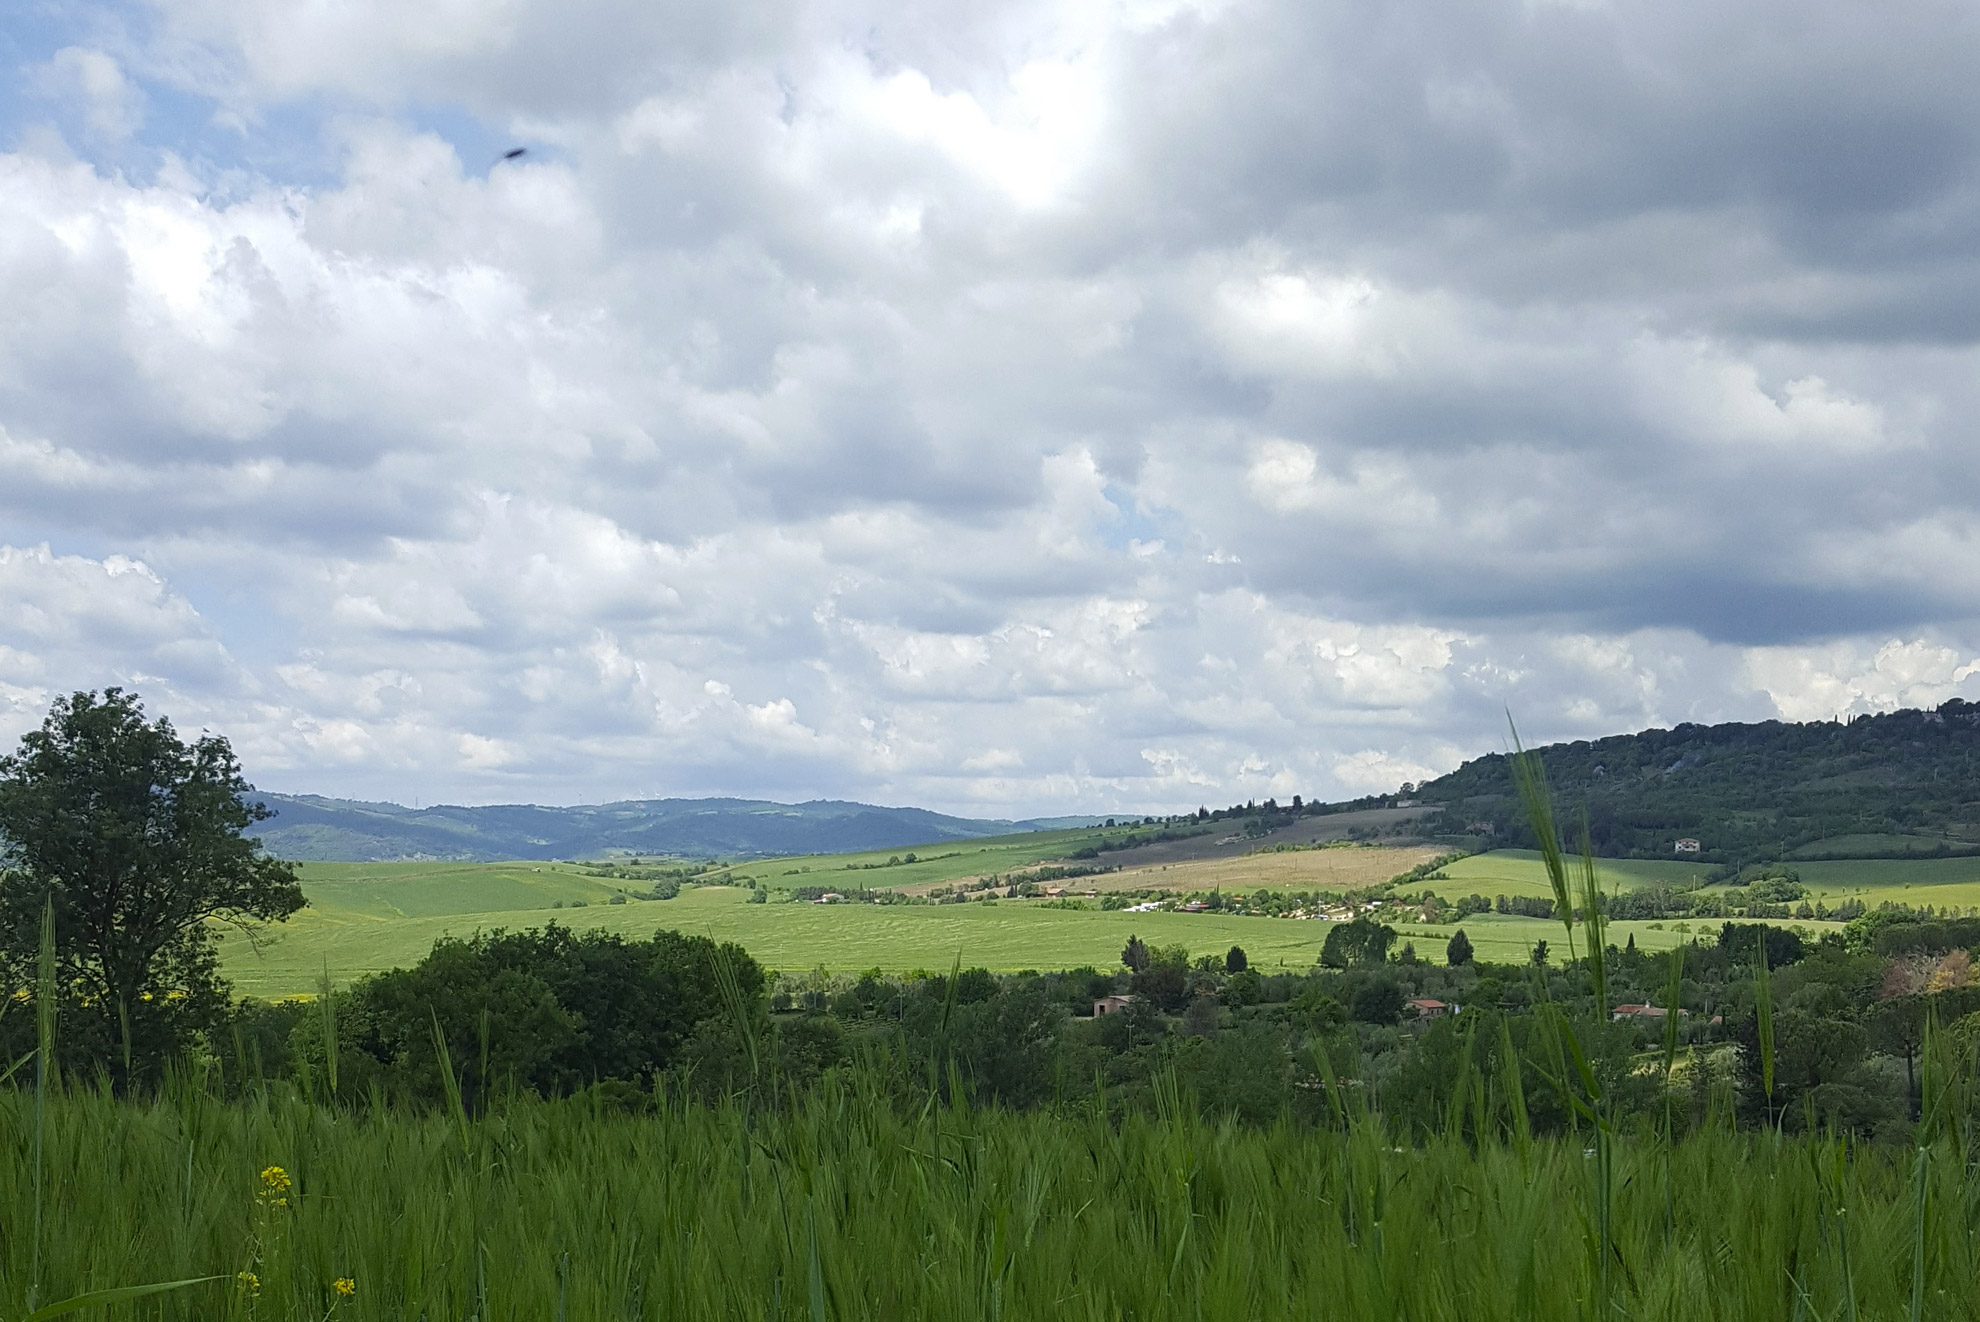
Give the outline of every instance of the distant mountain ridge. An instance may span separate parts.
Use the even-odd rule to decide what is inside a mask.
[[[1980,705],[1955,699],[1931,711],[1905,709],[1841,722],[1692,724],[1536,748],[1571,837],[1585,807],[1594,851],[1608,857],[1675,857],[1677,840],[1697,841],[1697,852],[1684,854],[1703,863],[1734,864],[1793,859],[1899,857],[1980,852]],[[1515,800],[1506,756],[1492,753],[1413,790],[1417,800],[1445,807],[1440,830],[1485,836],[1490,845],[1532,847]]]
[[[1099,818],[1058,818],[1015,821],[959,818],[926,810],[824,800],[795,804],[727,798],[639,800],[571,807],[523,805],[404,807],[400,805],[300,795],[256,793],[276,815],[253,829],[272,855],[302,861],[393,861],[422,858],[468,861],[597,857],[616,850],[641,855],[726,859],[883,849],[1097,822]]]

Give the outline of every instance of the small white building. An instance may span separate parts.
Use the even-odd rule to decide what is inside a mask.
[[[1675,842],[1674,852],[1678,854],[1697,854],[1701,852],[1701,846],[1700,841],[1694,838],[1680,838]]]
[[[1096,999],[1093,1004],[1093,1014],[1095,1018],[1125,1010],[1135,1000],[1134,995],[1112,995]]]

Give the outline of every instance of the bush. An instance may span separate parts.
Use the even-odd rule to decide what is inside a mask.
[[[394,1088],[410,1096],[438,1099],[443,1089],[434,1033],[437,1024],[454,1069],[471,1098],[499,1085],[548,1094],[573,1091],[605,1078],[643,1082],[670,1065],[700,1023],[725,1013],[718,984],[717,962],[726,959],[744,996],[754,1003],[764,992],[763,972],[741,948],[666,930],[643,942],[597,931],[578,934],[553,924],[545,929],[441,939],[418,965],[362,979],[339,998],[340,1034],[353,1052],[368,1056]],[[313,1027],[306,1018],[296,1031],[305,1037]]]

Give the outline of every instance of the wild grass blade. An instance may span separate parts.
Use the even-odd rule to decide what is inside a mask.
[[[451,1055],[445,1036],[434,1010],[432,1017],[432,1032],[438,1067],[448,1112],[457,1123],[460,1142],[464,1153],[472,1154],[471,1131],[462,1093],[460,1080],[451,1063]]]
[[[1764,925],[1757,930],[1757,960],[1755,988],[1758,1047],[1761,1057],[1762,1083],[1770,1119],[1779,1120],[1774,1116],[1773,1099],[1775,1088],[1775,1058],[1774,1009],[1768,956],[1766,946],[1766,930]]]
[[[59,1086],[59,1068],[55,1057],[57,1026],[57,986],[54,914],[51,894],[45,901],[41,925],[37,969],[37,1065],[34,1137],[34,1208],[33,1241],[27,1299],[30,1312],[34,1309],[40,1287],[45,1214],[45,1133],[50,1090]]]
[[[1574,907],[1566,860],[1556,825],[1551,793],[1541,761],[1537,754],[1525,750],[1509,712],[1508,721],[1514,750],[1509,759],[1517,792],[1529,826],[1536,838],[1556,906],[1556,913],[1564,925],[1570,964],[1576,957],[1574,938]]]
[[[215,1275],[153,1284],[105,1289],[70,1297],[35,1310],[24,1316],[20,1322],[45,1322],[86,1308],[105,1307],[178,1290],[222,1279]]]
[[[337,1095],[339,1083],[338,1039],[333,989],[326,957],[318,980],[318,1018],[322,1044],[325,1056],[326,1074],[332,1098]]]

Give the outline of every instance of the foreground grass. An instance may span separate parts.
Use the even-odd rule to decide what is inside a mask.
[[[829,1082],[790,1115],[665,1105],[645,1118],[601,1110],[586,1102],[518,1103],[479,1123],[393,1113],[341,1114],[286,1097],[225,1104],[188,1087],[150,1104],[71,1094],[49,1108],[41,1298],[129,1282],[221,1275],[223,1281],[97,1315],[114,1318],[971,1319],[1586,1319],[1975,1318],[1977,1195],[1950,1146],[1933,1150],[1920,1184],[1910,1152],[1708,1130],[1674,1145],[1647,1138],[1618,1145],[1612,1212],[1613,1299],[1597,1300],[1593,1164],[1580,1140],[1400,1148],[1371,1121],[1348,1134],[1282,1126],[1260,1133],[1202,1120],[1174,1099],[1161,1118],[999,1113],[933,1106],[906,1114],[855,1084]],[[34,1228],[32,1096],[1,1090],[0,1315],[24,1314]],[[294,1180],[276,1204],[260,1172],[274,1165]],[[1911,1312],[1914,1255],[1923,1265],[1920,1314]]]

